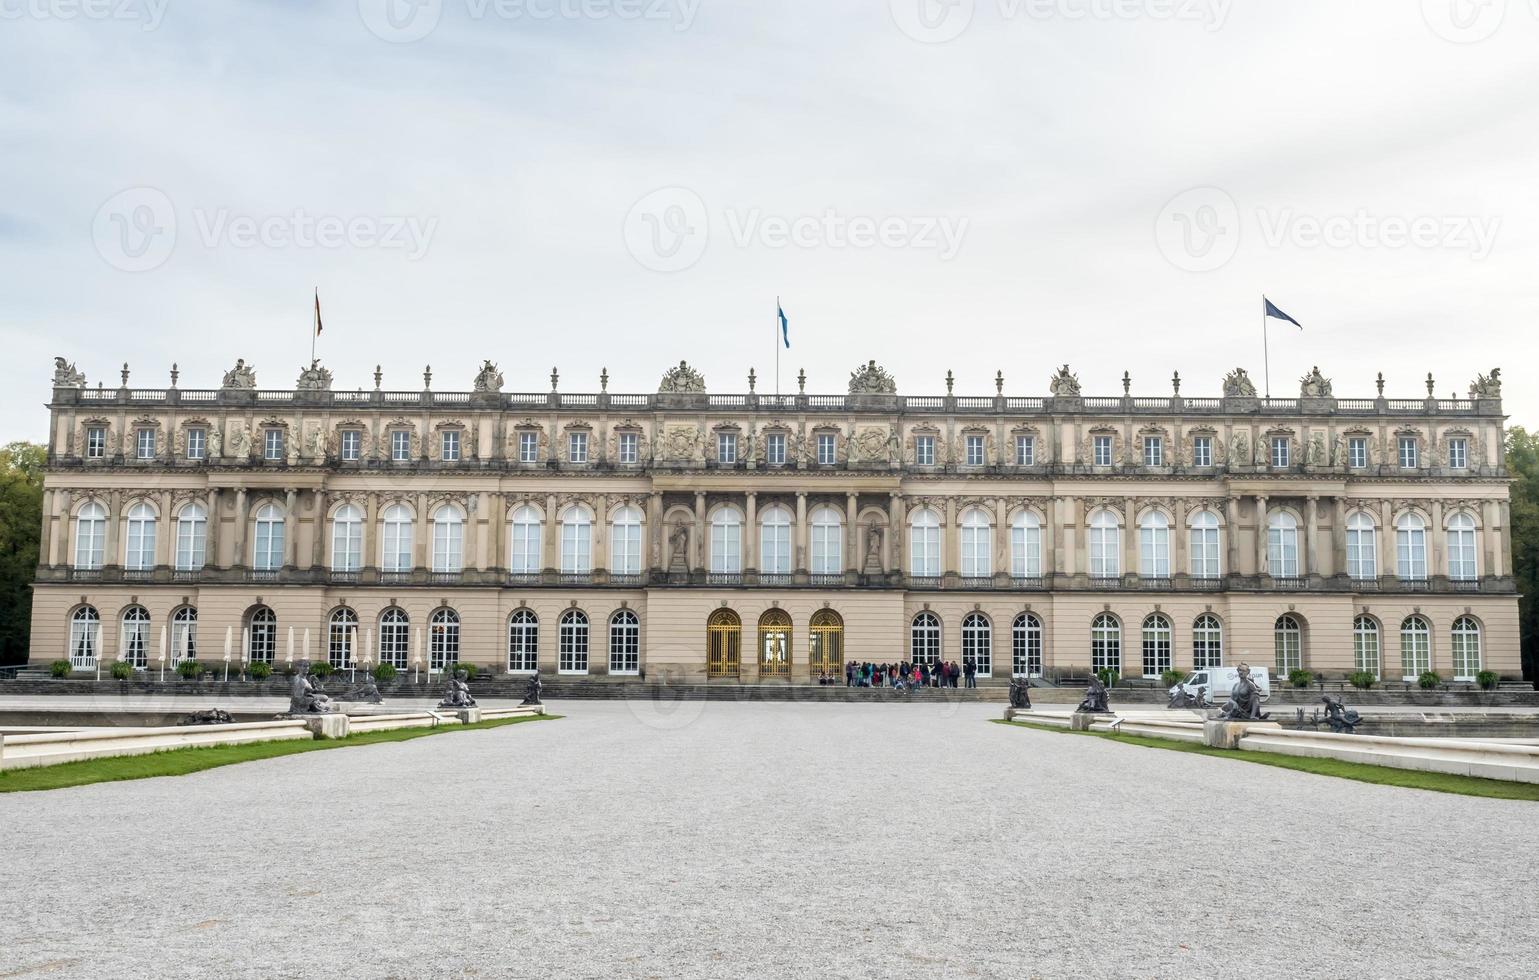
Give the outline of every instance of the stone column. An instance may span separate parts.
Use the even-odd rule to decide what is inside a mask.
[[[753,491],[748,491],[745,496],[746,521],[741,548],[743,568],[745,572],[757,569],[756,553],[757,535],[757,493]]]
[[[246,488],[242,487],[236,490],[235,524],[233,538],[233,559],[231,565],[235,568],[243,568],[247,566],[247,542],[249,531],[248,511],[249,507],[248,492]]]
[[[1061,566],[1058,557],[1059,520],[1060,502],[1057,498],[1047,498],[1043,508],[1042,575],[1051,585],[1051,579]]]
[[[889,502],[889,521],[887,567],[890,573],[903,574],[903,537],[906,530],[904,516],[905,507],[902,493],[891,492]]]
[[[595,571],[610,571],[610,565],[608,545],[608,494],[596,494],[593,499],[595,516],[592,545],[592,565]]]
[[[805,574],[808,569],[809,531],[807,521],[807,504],[805,491],[797,491],[796,496],[796,544],[795,567],[797,572]]]
[[[548,494],[546,498],[545,511],[545,525],[542,543],[542,564],[544,569],[559,569],[559,527],[557,511],[557,500],[555,494]]]
[[[1307,500],[1306,526],[1307,530],[1306,536],[1307,546],[1305,557],[1306,562],[1305,571],[1308,576],[1313,577],[1320,573],[1318,557],[1318,538],[1319,534],[1318,515],[1318,497],[1310,496]]]
[[[42,496],[41,510],[42,518],[41,533],[38,552],[40,563],[52,565],[55,516],[54,510],[55,504],[55,492],[50,489],[44,489]]]
[[[1446,535],[1443,528],[1444,520],[1444,507],[1441,498],[1432,500],[1431,507],[1432,526],[1428,530],[1428,578],[1447,574],[1447,567],[1445,555]]]
[[[1497,519],[1492,525],[1491,543],[1492,557],[1489,567],[1493,576],[1506,576],[1511,566],[1510,545],[1510,537],[1507,530],[1510,524],[1510,502],[1506,500],[1495,502],[1493,508]]]
[[[940,530],[942,555],[941,570],[944,576],[953,576],[959,574],[960,536],[957,530],[957,505],[955,496],[947,496],[943,518],[943,525]]]
[[[689,564],[692,571],[701,572],[709,566],[708,547],[706,535],[706,493],[697,490],[695,496],[693,537]]]
[[[428,513],[429,502],[426,493],[417,493],[415,504],[415,524],[413,537],[412,564],[413,570],[430,567],[432,551],[431,530]]]
[[[1396,533],[1393,519],[1392,502],[1386,499],[1379,501],[1381,532],[1378,537],[1378,576],[1383,577],[1398,574],[1399,570],[1396,561]]]
[[[848,573],[859,572],[858,565],[860,550],[858,519],[858,499],[856,493],[848,493],[846,507],[846,533],[844,542],[845,568]]]
[[[209,488],[206,497],[206,509],[207,515],[205,549],[205,564],[218,567],[221,563],[219,555],[220,539],[220,502],[219,491],[214,488]]]
[[[54,492],[54,508],[49,523],[57,522],[57,527],[48,546],[42,552],[48,556],[48,563],[55,566],[73,563],[73,559],[69,548],[70,534],[70,511],[72,503],[72,495],[67,489]]]
[[[1011,543],[1011,532],[1008,501],[1003,498],[995,498],[995,541],[994,545],[995,559],[992,563],[992,572],[996,575],[1003,573],[1008,576],[1013,574],[1013,557]]]
[[[662,493],[654,492],[648,496],[647,511],[647,524],[645,531],[647,538],[647,552],[650,557],[648,565],[650,569],[657,570],[662,568],[661,545],[666,536],[666,529],[662,526],[663,518]]]
[[[1232,574],[1242,574],[1242,568],[1240,559],[1241,553],[1240,543],[1238,498],[1230,495],[1226,504],[1226,524],[1225,531],[1227,538],[1227,573]]]
[[[377,493],[371,491],[366,495],[364,523],[362,542],[361,566],[376,568],[382,564],[380,560],[379,523],[379,498]]]
[[[1346,541],[1345,520],[1346,506],[1345,499],[1341,497],[1334,497],[1333,501],[1332,558],[1332,575],[1341,575],[1346,573]]]
[[[297,564],[297,541],[298,521],[296,513],[297,495],[297,488],[285,488],[285,536],[282,562],[283,568],[294,568]]]
[[[313,492],[314,515],[313,527],[314,533],[310,567],[317,569],[326,567],[327,511],[327,495],[325,489],[318,489]]]
[[[1123,575],[1142,573],[1140,562],[1140,530],[1136,498],[1124,497],[1125,524],[1122,542],[1123,557],[1121,570]]]
[[[120,524],[122,517],[122,491],[112,490],[108,497],[108,508],[106,532],[104,546],[103,565],[122,565],[123,561],[119,551]]]
[[[1184,498],[1177,497],[1172,500],[1173,523],[1171,549],[1171,576],[1189,573],[1187,554],[1188,535],[1187,522],[1188,504]]]
[[[1256,558],[1258,575],[1266,575],[1271,573],[1268,561],[1268,538],[1269,534],[1268,513],[1269,499],[1264,495],[1256,495]]]

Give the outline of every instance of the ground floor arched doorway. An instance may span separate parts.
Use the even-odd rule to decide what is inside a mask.
[[[792,619],[783,609],[769,609],[759,619],[759,669],[761,677],[789,677],[791,661]]]
[[[844,626],[842,617],[832,610],[824,609],[814,614],[809,625],[809,668],[814,679],[825,671],[836,678],[843,673]]]
[[[715,677],[739,676],[741,664],[741,618],[731,609],[720,609],[712,613],[707,623],[708,641],[708,676]]]

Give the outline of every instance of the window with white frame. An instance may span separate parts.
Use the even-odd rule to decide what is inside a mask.
[[[457,430],[443,430],[440,434],[440,457],[443,462],[459,462],[461,457],[461,433]]]
[[[1406,681],[1416,681],[1422,674],[1431,670],[1431,630],[1428,621],[1419,615],[1412,615],[1403,621],[1401,629],[1402,678]]]
[[[641,570],[641,546],[642,512],[638,507],[626,505],[618,508],[611,514],[610,551],[610,572],[619,575],[638,575]]]
[[[1120,523],[1115,515],[1107,510],[1100,510],[1091,519],[1089,529],[1090,574],[1092,578],[1115,578],[1121,576],[1121,532]]]
[[[156,455],[156,434],[155,430],[147,428],[136,429],[136,438],[137,458],[144,460],[154,459]]]
[[[414,522],[412,512],[404,505],[398,503],[387,506],[382,516],[382,528],[380,566],[382,571],[392,573],[410,572],[413,567],[413,555]]]
[[[184,660],[197,660],[197,610],[184,605],[173,614],[170,642],[171,648],[172,666],[176,666]]]
[[[85,457],[91,459],[101,459],[105,457],[106,437],[106,428],[99,426],[92,426],[86,428],[85,437]]]
[[[1372,674],[1376,678],[1380,677],[1381,654],[1380,633],[1377,621],[1367,616],[1359,616],[1354,619],[1353,635],[1354,657],[1354,667],[1356,671]]]
[[[269,428],[264,430],[264,441],[263,458],[268,461],[281,461],[285,458],[284,431],[276,428]]]
[[[77,608],[70,618],[69,659],[72,667],[79,669],[94,668],[101,646],[101,626],[99,612],[89,605]]]
[[[916,615],[911,623],[910,646],[910,655],[912,663],[934,666],[941,657],[942,635],[940,620],[933,613],[926,611]]]
[[[429,623],[429,638],[430,670],[442,670],[451,665],[458,664],[460,657],[461,622],[458,612],[449,608],[439,608],[431,615]]]
[[[965,458],[968,466],[982,466],[986,464],[985,445],[985,437],[981,435],[970,434],[965,436]]]
[[[910,574],[916,577],[937,577],[941,575],[940,566],[941,545],[940,520],[936,512],[929,508],[921,508],[911,516],[909,549],[910,561]]]
[[[921,466],[934,466],[936,461],[935,440],[934,435],[915,435],[915,464]]]
[[[1211,467],[1213,463],[1213,440],[1211,436],[1198,436],[1193,438],[1193,467],[1204,468]]]
[[[1367,437],[1355,436],[1348,439],[1348,467],[1355,469],[1364,469],[1369,465]]]
[[[624,465],[635,464],[639,462],[639,434],[635,432],[620,432],[617,438],[617,463]]]
[[[1361,580],[1377,578],[1377,554],[1376,527],[1371,517],[1362,511],[1353,514],[1347,521],[1346,542],[1347,573],[1350,578]]]
[[[762,574],[789,575],[792,571],[791,544],[791,530],[792,516],[789,510],[779,505],[773,505],[761,513],[759,569]]]
[[[1115,616],[1109,613],[1100,613],[1093,619],[1091,633],[1092,669],[1097,672],[1105,670],[1121,671],[1121,634],[1120,623]]]
[[[248,620],[249,636],[249,659],[253,662],[273,663],[276,658],[278,622],[275,612],[270,607],[260,606],[252,611]]]
[[[1290,671],[1303,668],[1303,628],[1299,619],[1291,614],[1285,614],[1276,620],[1274,626],[1274,659],[1277,677],[1286,677]]]
[[[1267,550],[1269,573],[1273,578],[1295,578],[1299,576],[1299,544],[1297,520],[1291,513],[1280,511],[1272,514],[1268,522],[1268,543]]]
[[[977,677],[992,677],[992,628],[990,620],[982,612],[972,612],[963,619],[961,641],[963,661],[972,660],[975,666]]]
[[[1015,437],[1015,461],[1017,466],[1031,466],[1036,465],[1036,440],[1034,435],[1020,434]]]
[[[253,556],[252,568],[259,571],[276,571],[282,568],[284,557],[285,520],[283,512],[277,505],[268,502],[259,507],[254,517]]]
[[[811,573],[817,575],[836,575],[843,573],[843,532],[842,519],[837,510],[827,506],[820,506],[813,510],[811,517]]]
[[[204,459],[206,455],[206,430],[201,427],[191,427],[186,430],[185,438],[186,442],[186,459],[193,461],[199,461]]]
[[[181,508],[177,515],[176,548],[175,566],[178,571],[197,571],[202,569],[206,562],[207,526],[207,512],[203,505],[196,503],[188,503]]]
[[[837,462],[836,435],[829,433],[818,433],[816,437],[817,459],[819,465],[833,465]]]
[[[993,576],[993,528],[987,514],[980,508],[972,507],[963,512],[960,524],[961,573],[964,578],[987,578]]]
[[[578,431],[568,432],[568,462],[575,464],[584,464],[588,462],[588,433]]]
[[[335,668],[346,668],[352,663],[356,652],[354,643],[359,621],[356,612],[349,608],[343,607],[336,610],[329,619],[327,634],[327,661]]]
[[[1396,525],[1397,573],[1399,578],[1407,580],[1425,580],[1428,576],[1427,539],[1425,523],[1421,517],[1414,513],[1406,513],[1401,516]]]
[[[405,669],[408,665],[409,651],[409,618],[405,611],[397,607],[392,607],[384,611],[380,618],[377,660],[378,664],[388,664],[398,670]]]
[[[1222,644],[1222,628],[1220,620],[1212,614],[1204,614],[1195,621],[1193,629],[1193,669],[1212,668],[1222,666],[1223,659]]]
[[[1164,579],[1171,576],[1170,557],[1171,547],[1169,521],[1161,511],[1151,511],[1143,516],[1140,525],[1140,575],[1147,578]]]
[[[1095,466],[1111,466],[1113,462],[1113,438],[1109,435],[1094,435],[1093,440],[1093,462]]]
[[[1415,469],[1418,465],[1418,439],[1413,436],[1402,436],[1398,438],[1399,454],[1399,466],[1403,469]]]
[[[769,466],[780,466],[786,464],[786,434],[782,432],[773,432],[766,435],[766,461]]]
[[[1470,616],[1460,616],[1453,624],[1451,634],[1451,664],[1455,681],[1475,681],[1482,668],[1482,650],[1480,625]]]
[[[1457,581],[1474,581],[1477,577],[1476,552],[1476,527],[1474,519],[1468,513],[1460,512],[1451,516],[1447,523],[1447,537],[1448,573],[1450,579]]]
[[[1043,576],[1043,532],[1040,518],[1032,510],[1022,510],[1015,515],[1011,529],[1011,575],[1016,578],[1034,579]]]
[[[127,512],[124,561],[124,569],[142,571],[153,569],[155,562],[156,538],[156,513],[148,503],[141,501],[132,505]]]
[[[510,520],[509,572],[518,575],[540,574],[543,568],[542,545],[542,523],[538,510],[526,504],[515,509]]]
[[[717,436],[717,462],[723,465],[732,465],[738,461],[738,437],[736,433],[726,432],[719,432]]]
[[[1190,520],[1190,573],[1194,578],[1212,580],[1221,577],[1220,521],[1212,511],[1204,510],[1196,513]]]
[[[538,618],[533,611],[524,608],[515,611],[509,619],[508,636],[508,671],[518,673],[532,673],[538,671]]]
[[[538,433],[533,431],[520,431],[519,436],[519,462],[524,463],[536,463],[539,459],[539,440]]]
[[[122,613],[118,659],[137,669],[143,669],[148,666],[151,620],[146,609],[138,605],[132,605]]]
[[[354,429],[345,429],[340,432],[339,439],[340,458],[344,461],[357,461],[361,458],[362,450],[362,431]]]
[[[592,570],[591,543],[592,537],[592,514],[582,505],[573,505],[561,514],[561,572],[565,574],[589,574]]]
[[[1468,468],[1468,439],[1461,437],[1450,438],[1448,445],[1448,465],[1451,470],[1464,470]]]
[[[104,506],[94,501],[83,505],[76,515],[74,568],[85,570],[96,570],[102,568],[104,559],[104,546],[107,515]]]
[[[1166,671],[1171,670],[1172,660],[1172,628],[1170,620],[1162,614],[1151,614],[1144,620],[1142,630],[1142,656],[1143,674],[1145,678],[1158,678]]]
[[[1041,677],[1043,669],[1043,632],[1041,620],[1033,613],[1023,612],[1016,616],[1012,628],[1012,676],[1018,678]]]
[[[411,461],[411,450],[410,431],[398,429],[390,431],[391,460],[398,462]]]
[[[586,674],[588,670],[589,644],[589,621],[587,615],[580,610],[569,609],[560,617],[558,633],[558,671],[562,674]]]
[[[1149,467],[1160,467],[1164,466],[1163,438],[1159,436],[1145,436],[1143,442],[1143,448],[1144,466]]]
[[[710,529],[710,572],[717,574],[739,575],[742,570],[742,515],[734,506],[719,507],[712,515]]]
[[[1271,466],[1276,469],[1285,469],[1291,465],[1291,440],[1284,436],[1276,436],[1271,438]]]
[[[357,505],[345,504],[336,510],[332,520],[332,551],[331,570],[341,572],[357,572],[362,566],[363,512]]]
[[[639,660],[640,638],[639,620],[635,613],[628,609],[621,609],[614,614],[610,621],[609,640],[609,673],[613,675],[639,675]]]
[[[456,504],[444,504],[432,513],[433,552],[432,572],[450,575],[464,570],[464,544],[465,512]]]

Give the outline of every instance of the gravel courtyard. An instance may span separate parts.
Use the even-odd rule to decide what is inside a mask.
[[[0,918],[0,977],[898,977],[1294,977],[1532,977],[1539,969],[1538,809],[1533,805],[1370,786],[1241,763],[988,724],[999,706],[598,703],[553,704],[567,719],[252,763],[187,776],[0,797],[4,914]]]

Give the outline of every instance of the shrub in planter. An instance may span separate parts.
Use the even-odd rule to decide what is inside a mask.
[[[61,679],[69,677],[73,670],[73,668],[69,660],[65,659],[60,659],[53,661],[50,665],[50,676]]]
[[[185,679],[191,680],[196,678],[202,669],[201,665],[194,659],[183,659],[175,668],[176,673]]]
[[[1097,672],[1097,676],[1107,688],[1112,688],[1116,686],[1121,678],[1118,670],[1107,668]]]
[[[1487,670],[1483,670],[1476,674],[1476,681],[1479,687],[1483,690],[1493,690],[1498,686],[1500,678],[1496,672]]]
[[[1311,671],[1300,669],[1294,669],[1289,672],[1288,677],[1289,684],[1295,688],[1307,688],[1315,681],[1315,676]]]
[[[273,670],[271,664],[264,661],[254,661],[249,664],[247,669],[250,677],[254,680],[265,680],[271,677]]]
[[[115,661],[110,669],[111,678],[122,680],[129,680],[133,675],[133,668],[129,663],[122,661]]]
[[[1427,671],[1420,674],[1418,680],[1419,687],[1423,690],[1434,690],[1443,682],[1440,674],[1435,671]]]
[[[1163,684],[1166,688],[1173,687],[1185,680],[1186,672],[1177,670],[1167,670],[1162,673],[1161,678]]]
[[[1348,675],[1348,680],[1353,687],[1358,689],[1365,690],[1372,688],[1377,682],[1377,678],[1372,672],[1366,671],[1356,671]]]
[[[310,663],[310,674],[317,678],[323,679],[330,676],[335,672],[333,667],[328,661],[323,660]]]
[[[388,663],[381,663],[374,668],[373,673],[374,677],[377,682],[385,682],[393,680],[397,677],[398,672],[396,667]]]
[[[454,662],[445,665],[443,669],[445,676],[452,677],[455,671],[462,670],[466,672],[466,681],[475,679],[478,667],[474,664],[459,662]]]

